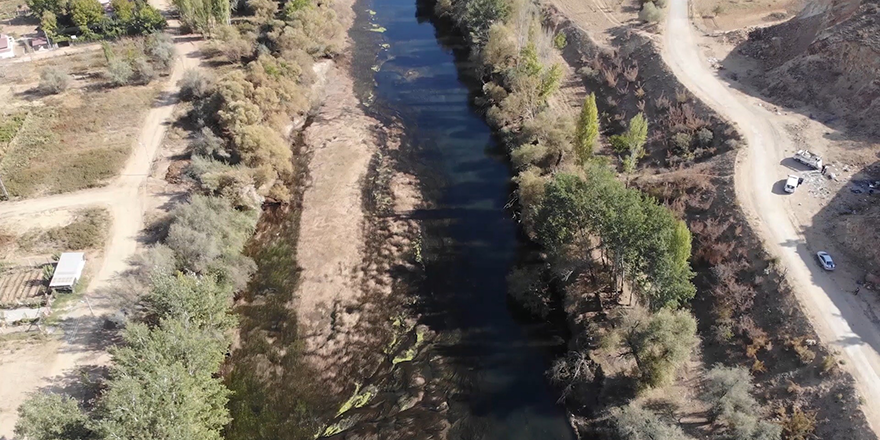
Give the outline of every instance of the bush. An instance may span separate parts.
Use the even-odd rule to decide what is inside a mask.
[[[668,4],[668,0],[654,0],[653,2],[657,8],[666,8],[667,4]]]
[[[43,94],[57,94],[67,89],[71,79],[69,75],[61,68],[50,66],[41,71],[40,78],[40,82],[38,88]]]
[[[514,268],[507,277],[508,287],[508,291],[512,298],[529,312],[541,318],[546,318],[550,311],[550,295],[546,283],[542,281],[543,267],[535,265],[529,265],[527,266]]]
[[[157,32],[149,35],[145,40],[145,54],[163,70],[167,70],[172,66],[176,52],[173,42],[170,36],[164,33]]]
[[[141,56],[132,60],[131,65],[136,81],[141,84],[147,84],[157,78],[158,74],[146,57]]]
[[[779,425],[763,420],[759,416],[761,412],[760,406],[751,393],[753,387],[750,381],[751,377],[747,369],[740,367],[728,367],[718,366],[708,372],[705,379],[704,392],[700,397],[710,405],[710,413],[714,420],[723,423],[729,436],[733,438],[745,440],[774,440],[780,438],[782,429]]]
[[[782,428],[785,434],[786,440],[805,440],[815,438],[814,433],[816,425],[816,412],[806,412],[799,408],[795,408],[790,416],[783,411],[781,415],[782,422]]]
[[[209,96],[213,93],[215,79],[212,74],[198,69],[190,69],[184,72],[182,79],[178,83],[180,90],[180,96],[182,100],[189,101],[199,99],[203,99]]]
[[[107,73],[109,81],[114,85],[119,86],[128,84],[134,78],[134,71],[131,65],[123,60],[116,58],[114,58],[108,61]]]
[[[656,414],[634,403],[631,403],[625,406],[613,408],[611,412],[611,420],[613,427],[614,438],[618,440],[687,440],[691,438],[684,433],[680,427],[665,422]]]
[[[688,133],[684,132],[680,132],[675,134],[672,138],[672,142],[676,150],[680,153],[685,153],[689,151],[694,138]]]
[[[92,433],[88,426],[87,416],[82,412],[74,399],[56,394],[42,393],[37,393],[30,396],[18,409],[19,418],[15,426],[14,432],[17,437],[30,440],[69,440],[90,438]]]
[[[553,42],[555,48],[561,50],[563,49],[568,45],[566,37],[564,33],[560,32],[555,35]]]
[[[643,4],[642,9],[639,14],[639,19],[645,22],[652,23],[659,22],[662,17],[661,11],[657,8],[653,2],[647,2]]]
[[[563,357],[556,359],[547,373],[551,381],[555,384],[564,387],[562,393],[561,399],[566,399],[576,387],[591,384],[595,379],[595,371],[597,367],[586,352],[574,350],[571,350]]]
[[[620,325],[615,332],[629,355],[635,359],[640,377],[639,382],[646,387],[655,387],[669,384],[675,379],[679,370],[690,357],[697,343],[695,318],[685,310],[673,311],[665,308],[652,315],[641,309],[625,310],[620,319]]]
[[[697,133],[697,139],[699,143],[703,147],[707,147],[711,146],[714,136],[713,132],[707,128],[701,128]]]

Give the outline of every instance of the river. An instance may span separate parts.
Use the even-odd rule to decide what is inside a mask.
[[[376,55],[371,64],[354,62],[355,76],[372,77],[371,106],[380,118],[392,115],[405,125],[413,156],[430,175],[421,175],[431,207],[417,213],[425,228],[423,251],[426,275],[420,305],[424,323],[441,336],[429,350],[450,361],[456,382],[449,400],[450,438],[485,439],[574,439],[563,406],[556,402],[558,395],[549,385],[544,374],[552,358],[560,353],[565,330],[519,317],[506,296],[506,277],[513,264],[528,251],[518,236],[517,226],[506,207],[511,191],[509,168],[488,127],[472,104],[472,92],[480,83],[466,74],[471,71],[462,39],[443,21],[432,21],[430,7],[411,0],[362,0],[356,7],[359,18],[353,33],[359,51]]]

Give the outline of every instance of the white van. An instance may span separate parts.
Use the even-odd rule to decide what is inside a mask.
[[[794,193],[799,183],[799,177],[796,175],[789,175],[785,183],[784,190],[788,193]]]

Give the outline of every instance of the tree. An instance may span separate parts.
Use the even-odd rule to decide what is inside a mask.
[[[156,320],[163,319],[168,319],[179,322],[185,322],[196,328],[227,330],[233,328],[236,321],[234,316],[229,313],[232,296],[232,290],[231,286],[219,284],[216,277],[212,275],[179,274],[175,275],[161,275],[153,277],[153,289],[145,298],[148,313]]]
[[[40,82],[38,87],[41,92],[47,94],[56,94],[66,90],[70,82],[70,77],[63,69],[51,66],[42,70],[40,74]]]
[[[711,406],[710,413],[715,421],[718,421],[725,425],[725,430],[728,438],[740,440],[777,440],[781,437],[782,427],[774,423],[760,419],[761,407],[751,394],[753,387],[751,383],[751,377],[747,369],[740,367],[732,367],[716,366],[706,374],[703,393],[700,397]]]
[[[625,406],[613,408],[610,412],[614,435],[617,440],[691,440],[678,426],[670,424],[662,420],[657,414],[634,403],[631,403]]]
[[[26,0],[29,9],[34,16],[42,18],[47,11],[57,15],[63,13],[61,6],[62,2],[58,0]]]
[[[465,26],[470,32],[471,40],[480,47],[488,40],[488,31],[492,24],[506,20],[510,13],[510,6],[508,1],[504,0],[472,0],[463,2],[465,10],[463,15],[463,19]]]
[[[599,136],[599,128],[598,110],[596,104],[596,98],[594,93],[590,93],[586,98],[576,126],[575,143],[575,149],[578,159],[578,163],[582,165],[586,163],[592,155]]]
[[[19,418],[16,423],[14,431],[16,436],[24,440],[83,440],[91,437],[92,432],[89,428],[88,418],[73,398],[50,393],[34,393],[17,409]]]
[[[625,349],[627,354],[635,360],[639,374],[640,383],[646,387],[655,387],[669,384],[674,380],[679,370],[690,357],[697,342],[695,319],[688,311],[662,309],[650,315],[644,310],[636,308],[624,312],[620,320],[620,326],[615,331]]]
[[[210,36],[217,25],[229,24],[231,11],[230,2],[227,0],[173,0],[174,6],[178,9],[182,22],[191,29]]]
[[[104,12],[103,8],[98,0],[71,0],[71,18],[74,24],[80,28],[84,33],[88,31],[90,27],[97,25],[104,18]]]
[[[108,78],[113,85],[120,86],[128,84],[134,77],[135,73],[131,65],[124,60],[117,58],[113,58],[108,61],[107,73]]]
[[[165,28],[167,23],[164,17],[159,10],[155,8],[145,1],[137,3],[134,19],[131,25],[130,33],[142,34],[156,32]]]
[[[648,124],[643,113],[639,113],[631,119],[628,125],[628,129],[623,134],[612,136],[610,140],[614,150],[621,154],[628,153],[642,149],[647,140]]]
[[[660,10],[655,5],[653,2],[648,1],[643,4],[640,12],[639,13],[639,19],[643,21],[652,23],[657,22],[662,18],[662,14]]]
[[[212,440],[222,440],[221,430],[230,420],[226,406],[229,392],[218,379],[211,377],[212,370],[192,375],[182,363],[153,362],[145,353],[137,358],[138,364],[135,368],[114,368],[98,410],[99,417],[96,423],[96,429],[102,439],[135,440],[189,440],[193,439]],[[189,338],[190,332],[182,332],[179,336]],[[148,353],[160,356],[162,353]]]
[[[184,72],[182,79],[178,83],[181,98],[187,101],[206,98],[213,92],[215,79],[210,73],[195,69],[189,69]]]
[[[131,0],[111,0],[111,6],[117,18],[117,20],[127,27],[131,25],[134,20],[135,8],[135,3]]]
[[[53,11],[49,10],[44,10],[41,16],[41,22],[40,26],[50,43],[52,43],[55,38],[57,30],[57,16]]]
[[[170,36],[164,33],[158,32],[154,32],[147,36],[144,43],[144,48],[145,54],[149,56],[152,61],[164,70],[168,70],[172,65],[176,54],[176,50]]]

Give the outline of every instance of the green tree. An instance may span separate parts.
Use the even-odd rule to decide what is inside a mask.
[[[643,113],[639,113],[629,121],[627,130],[623,134],[612,136],[610,140],[614,150],[621,154],[630,153],[634,151],[642,151],[647,139],[648,125]]]
[[[158,275],[153,278],[153,289],[145,298],[146,307],[149,314],[155,319],[169,319],[180,322],[186,322],[198,329],[211,329],[228,330],[234,327],[236,322],[235,316],[228,313],[233,293],[231,286],[218,284],[215,276],[200,276],[192,274],[178,274],[176,275]]]
[[[104,18],[104,10],[98,0],[71,0],[71,18],[74,24],[80,28],[85,33],[93,26],[97,25]]]
[[[45,12],[51,12],[56,15],[64,13],[61,6],[62,2],[58,0],[26,0],[26,4],[28,5],[29,9],[34,16],[42,18]]]
[[[596,98],[594,93],[590,93],[586,98],[576,126],[575,141],[575,149],[579,164],[584,165],[593,154],[595,146],[599,136],[600,129],[599,124],[598,111],[596,103]]]
[[[129,31],[138,34],[144,34],[158,31],[164,29],[167,23],[164,17],[159,10],[153,7],[144,1],[137,4],[135,11],[134,19],[132,23],[132,29]]]
[[[777,440],[781,438],[782,427],[774,423],[761,419],[761,406],[751,394],[753,387],[750,374],[745,368],[717,366],[707,373],[704,383],[704,392],[700,397],[711,406],[710,413],[714,420],[723,423],[728,438],[740,440]]]
[[[91,437],[92,431],[88,428],[89,424],[88,417],[79,407],[76,401],[72,398],[56,394],[44,393],[34,393],[17,409],[19,418],[16,423],[14,431],[16,436],[25,440],[83,440]]]
[[[135,6],[134,2],[131,0],[111,0],[111,7],[119,22],[126,26],[130,26],[134,20]]]
[[[194,31],[209,35],[213,33],[214,28],[218,25],[228,24],[231,16],[231,9],[229,0],[173,0],[173,4],[178,10],[182,22]]]
[[[641,309],[630,309],[622,315],[620,325],[616,331],[628,355],[635,360],[639,374],[640,383],[646,387],[654,387],[666,385],[672,382],[683,365],[690,357],[697,343],[696,328],[696,320],[689,312],[682,310],[672,310],[663,308],[652,315]]]
[[[57,34],[57,16],[53,11],[49,10],[45,10],[41,16],[41,22],[40,26],[50,43],[54,43],[55,38]]]
[[[680,428],[661,419],[657,414],[634,403],[631,403],[625,406],[613,408],[610,413],[616,440],[689,440],[693,438],[688,436]]]
[[[483,46],[488,39],[488,32],[493,23],[505,21],[510,13],[510,3],[506,0],[471,0],[459,2],[465,6],[464,7],[463,19],[465,26],[470,32],[471,39],[476,45]]]

